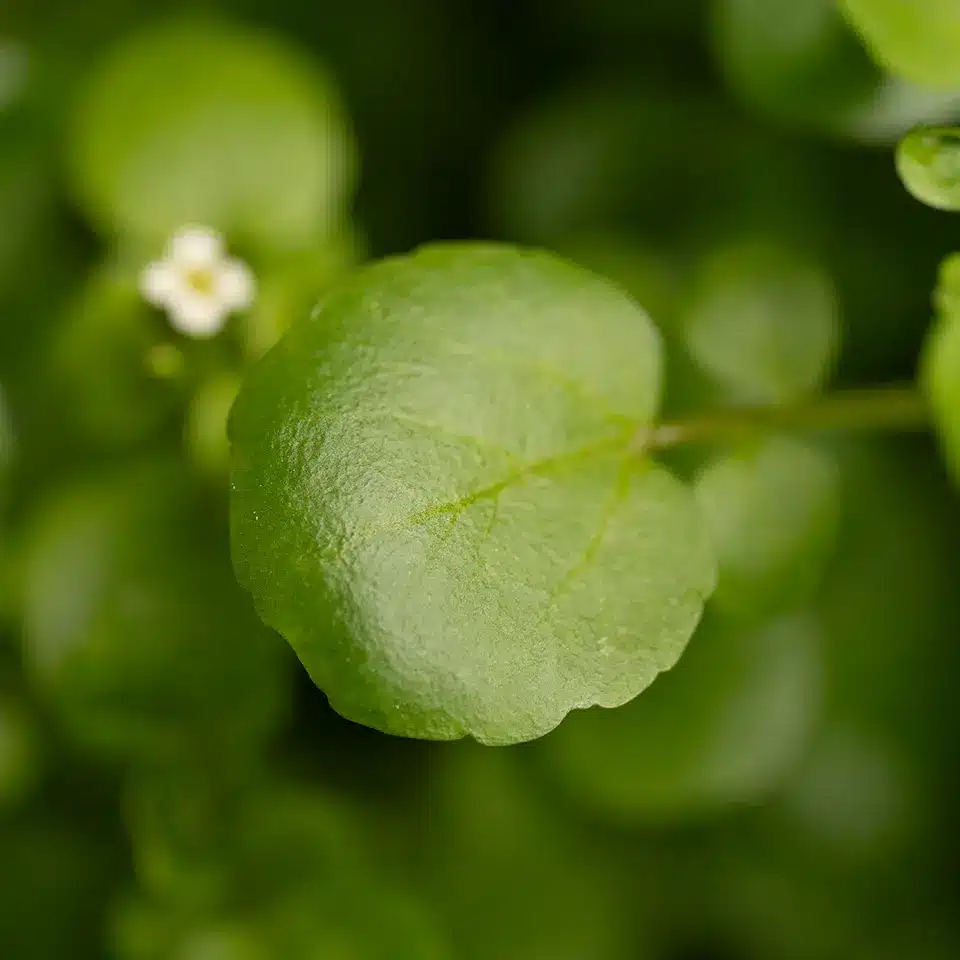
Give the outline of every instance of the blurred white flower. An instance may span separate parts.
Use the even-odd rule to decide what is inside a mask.
[[[177,232],[170,241],[163,259],[149,264],[143,270],[140,283],[142,295],[152,305],[165,310],[173,327],[185,335],[197,338],[213,337],[222,330],[230,314],[250,307],[255,297],[255,278],[248,265],[242,261],[227,256],[222,236],[212,229],[201,227],[186,227]]]

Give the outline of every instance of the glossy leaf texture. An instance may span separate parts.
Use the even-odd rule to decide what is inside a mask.
[[[782,612],[810,598],[819,584],[834,541],[839,520],[839,482],[836,467],[823,450],[792,437],[774,436],[748,444],[703,465],[693,487],[712,533],[719,563],[719,579],[713,602],[717,608],[735,616],[759,619]]]
[[[235,566],[264,620],[287,638],[334,707],[349,718],[393,734],[436,739],[470,737],[499,744],[532,739],[555,727],[569,710],[597,703],[616,706],[634,697],[679,657],[714,583],[714,563],[703,524],[689,490],[632,449],[638,432],[652,424],[660,392],[660,342],[646,314],[616,286],[544,253],[483,244],[434,246],[366,268],[342,283],[251,372],[234,407],[231,516]]]
[[[819,714],[822,685],[819,625],[809,614],[796,614],[750,629],[709,618],[695,636],[681,662],[645,695],[619,711],[592,710],[571,717],[537,747],[547,768],[571,798],[606,818],[622,823],[679,821],[713,815],[734,804],[759,801],[779,785],[798,762]]]
[[[69,163],[77,198],[93,221],[108,232],[161,241],[183,225],[197,223],[210,226],[259,249],[297,247],[326,237],[338,228],[353,189],[355,144],[332,80],[295,48],[267,33],[211,20],[173,20],[128,38],[100,66],[81,97],[74,122]]]
[[[892,72],[916,83],[936,87],[960,85],[960,8],[955,0],[840,0],[840,7],[858,32],[877,61]]]
[[[931,127],[916,130],[903,139],[898,148],[896,157],[897,169],[903,184],[912,195],[925,204],[938,209],[955,212],[960,211],[960,127]]]
[[[728,243],[709,253],[700,266],[685,312],[684,329],[690,355],[711,378],[737,402],[763,404],[793,402],[820,389],[830,374],[839,339],[839,309],[835,289],[828,275],[815,262],[771,240],[745,240]]]
[[[286,665],[282,643],[263,629],[232,579],[228,561],[215,544],[202,502],[173,460],[129,464],[114,473],[80,480],[44,505],[28,533],[23,575],[24,657],[28,673],[77,739],[100,752],[140,760],[168,758],[203,744],[212,751],[246,750],[276,728],[286,714]]]

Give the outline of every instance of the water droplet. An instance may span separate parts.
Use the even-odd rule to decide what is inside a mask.
[[[960,211],[960,128],[931,127],[917,129],[909,134],[899,145],[896,159],[898,173],[909,192],[920,201],[938,209],[950,211]]]

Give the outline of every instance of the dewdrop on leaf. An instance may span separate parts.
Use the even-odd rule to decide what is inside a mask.
[[[177,232],[170,240],[163,259],[149,264],[143,270],[140,283],[142,295],[151,304],[166,311],[171,325],[182,334],[196,338],[211,338],[222,330],[230,314],[251,307],[255,294],[255,279],[248,265],[240,260],[227,256],[222,236],[214,230],[203,227],[186,227]]]

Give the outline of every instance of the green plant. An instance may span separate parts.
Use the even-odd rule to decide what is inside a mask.
[[[0,957],[127,960],[447,960],[717,960],[944,960],[957,954],[953,859],[960,557],[960,265],[948,212],[960,211],[958,5],[944,0],[463,0],[209,0],[151,7],[145,0],[8,0],[0,12]]]

